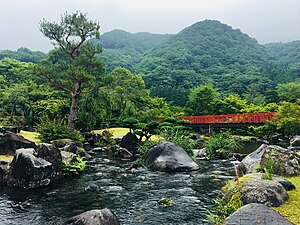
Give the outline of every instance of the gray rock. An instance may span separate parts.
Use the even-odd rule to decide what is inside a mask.
[[[238,167],[239,174],[241,175],[254,172],[257,169],[269,168],[272,163],[272,167],[273,173],[282,176],[294,176],[300,174],[300,156],[296,153],[287,149],[274,145],[267,145],[263,144],[255,151],[244,158]]]
[[[240,189],[239,189],[241,200],[242,201],[244,205],[251,203],[259,203],[264,204],[268,206],[277,207],[283,204],[288,198],[287,192],[286,191],[282,185],[275,181],[269,180],[264,180],[252,178],[248,178],[243,180],[242,184],[240,184]]]
[[[293,225],[293,224],[271,208],[268,207],[262,204],[252,203],[253,204],[249,204],[242,207],[226,219],[223,223],[223,225]]]
[[[35,155],[39,158],[41,158],[51,163],[52,165],[52,169],[51,178],[55,179],[63,177],[62,176],[62,158],[60,150],[58,148],[51,144],[46,143],[42,143],[38,145],[37,154]]]
[[[71,165],[75,160],[76,162],[76,159],[77,155],[73,153],[65,151],[61,151],[62,160],[64,160],[67,164]]]
[[[268,168],[268,167],[271,162],[272,166],[273,173],[282,176],[296,176],[300,174],[300,155],[299,155],[295,152],[278,146],[272,145],[266,147],[260,162],[260,167],[263,168]]]
[[[124,136],[123,137],[121,141],[120,146],[121,147],[126,148],[128,150],[133,153],[134,152],[136,152],[138,147],[139,141],[135,134],[134,134],[130,132],[129,132]]]
[[[295,147],[300,147],[300,135],[296,135],[298,136],[294,136],[290,141],[290,146]]]
[[[8,177],[7,181],[7,185],[10,186],[20,187],[26,189],[30,189],[48,185],[50,183],[50,179],[52,170],[52,164],[44,159],[38,158],[34,155],[35,151],[34,149],[18,149],[10,165]]]
[[[73,217],[66,221],[65,225],[120,225],[120,224],[117,217],[116,216],[110,209],[104,209],[100,210],[93,210],[87,211],[83,213]]]
[[[197,170],[199,169],[198,165],[194,162],[188,154],[182,148],[175,144],[170,142],[164,142],[157,145],[150,149],[146,157],[145,162],[146,167],[152,170],[155,170],[169,172],[190,171]]]
[[[260,166],[260,164],[261,158],[265,150],[265,147],[268,145],[262,144],[259,148],[244,158],[240,164],[238,166],[238,170],[240,175],[253,172],[256,168]]]
[[[283,178],[276,175],[272,175],[272,180],[279,183],[280,184],[284,187],[286,191],[290,191],[295,189],[296,188],[294,184],[293,184],[288,180]],[[265,173],[255,173],[251,174],[247,174],[243,176],[246,177],[252,177],[258,179],[262,179],[262,178],[264,174]]]
[[[9,169],[9,165],[10,161],[1,160],[0,163],[0,182],[6,182],[7,180]]]
[[[18,134],[11,132],[6,132],[0,139],[0,154],[3,155],[14,155],[16,150],[16,149],[23,148],[36,148],[36,147],[35,143],[26,139],[22,136]]]

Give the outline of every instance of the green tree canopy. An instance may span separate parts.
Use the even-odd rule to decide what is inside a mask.
[[[278,97],[279,95],[280,100],[285,101],[292,102],[296,102],[298,98],[299,100],[300,98],[300,82],[289,82],[291,83],[279,84],[277,87]]]
[[[220,102],[219,95],[216,89],[210,84],[206,85],[201,85],[193,89],[192,90],[189,96],[189,99],[187,103],[187,111],[192,115],[206,115],[215,114],[219,112],[218,105]]]
[[[104,64],[100,61],[98,56],[102,49],[100,46],[96,46],[89,42],[89,39],[99,37],[99,24],[88,19],[86,15],[78,11],[71,14],[65,13],[61,18],[60,23],[46,21],[45,19],[40,22],[40,30],[46,37],[50,39],[56,48],[49,53],[49,56],[45,62],[37,66],[36,72],[39,76],[44,78],[54,87],[68,94],[71,100],[68,122],[70,128],[75,128],[76,122],[77,122],[78,106],[81,94],[86,91],[91,91],[97,86],[96,83],[97,79],[99,80],[104,68]]]

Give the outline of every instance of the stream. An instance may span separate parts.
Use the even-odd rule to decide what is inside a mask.
[[[103,153],[96,153],[88,163],[86,171],[78,177],[68,178],[55,182],[44,188],[27,191],[0,185],[0,225],[55,225],[62,224],[70,217],[91,209],[110,208],[115,212],[122,225],[190,225],[211,224],[206,219],[207,210],[213,210],[214,205],[212,200],[220,195],[220,189],[228,180],[234,178],[234,171],[232,163],[228,161],[202,161],[196,160],[200,167],[199,171],[187,173],[169,173],[149,171],[143,168],[132,171],[125,171],[132,163],[115,159],[111,159]],[[174,207],[163,207],[156,202],[163,197],[170,198],[174,203]]]

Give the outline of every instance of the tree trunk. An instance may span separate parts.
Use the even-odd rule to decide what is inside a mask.
[[[68,118],[68,122],[69,128],[74,129],[76,128],[77,117],[78,111],[78,105],[80,93],[80,88],[81,84],[80,83],[76,83],[74,87],[74,93],[71,93],[71,103],[69,116]]]

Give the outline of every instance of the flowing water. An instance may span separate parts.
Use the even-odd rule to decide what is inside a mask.
[[[130,162],[124,162],[113,159],[109,159],[107,155],[99,154],[94,156],[92,160],[88,162],[87,169],[81,176],[73,178],[69,178],[56,182],[45,188],[27,191],[4,186],[0,186],[0,225],[49,225],[63,224],[67,218],[91,209],[110,208],[116,213],[122,225],[136,225],[140,224],[147,225],[193,225],[210,224],[206,220],[206,215],[207,210],[213,210],[214,205],[212,200],[219,196],[221,187],[229,180],[233,178],[234,171],[231,163],[227,161],[197,161],[201,169],[197,171],[189,173],[168,173],[148,171],[144,168],[128,172],[125,170],[130,166]],[[164,197],[170,198],[174,203],[174,207],[164,207],[158,204],[156,201]],[[220,171],[228,174],[225,176]],[[213,173],[218,174],[212,176]]]

